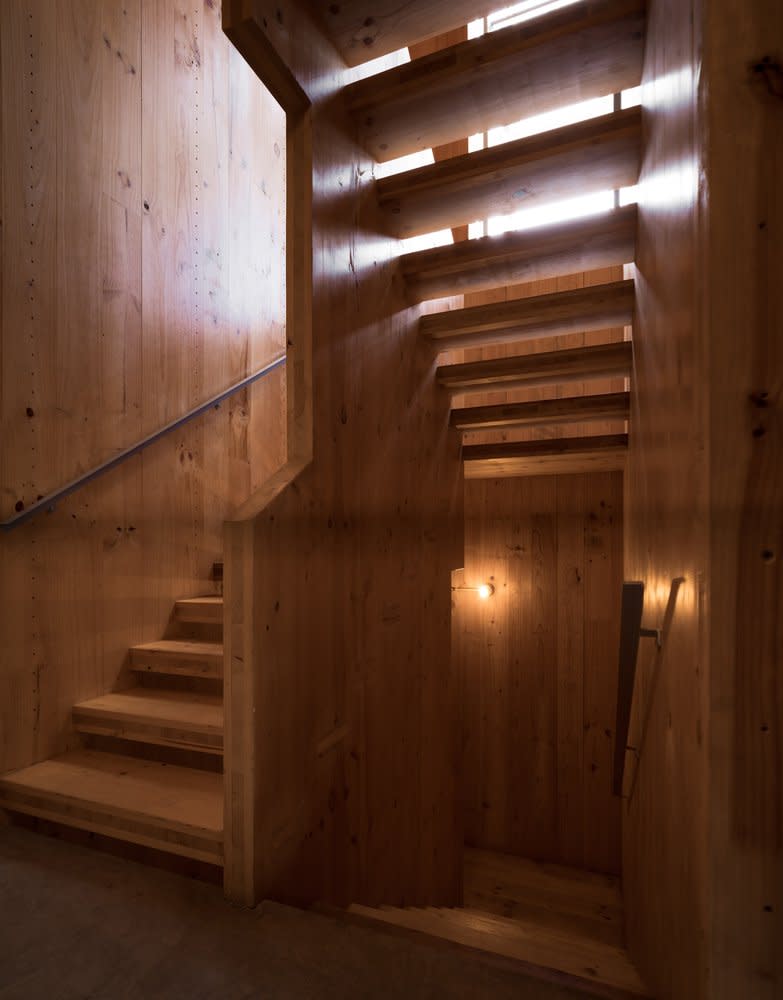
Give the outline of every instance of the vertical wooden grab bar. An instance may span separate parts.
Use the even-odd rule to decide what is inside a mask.
[[[621,623],[619,653],[619,662],[613,778],[613,794],[622,796],[624,769],[632,704],[633,700],[638,649],[641,633],[641,624],[644,602],[644,582],[623,582],[621,608]]]

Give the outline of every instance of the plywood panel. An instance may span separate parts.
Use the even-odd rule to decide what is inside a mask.
[[[465,806],[467,842],[474,846],[613,873],[619,872],[619,810],[611,795],[610,753],[613,743],[614,696],[619,612],[613,593],[620,593],[622,566],[622,473],[595,473],[496,480],[474,480],[466,483],[465,586],[492,581],[496,593],[484,602],[472,591],[455,593],[457,656],[465,688]]]
[[[100,462],[278,355],[284,343],[282,288],[285,125],[279,108],[222,36],[219,5],[132,0],[96,4],[77,0],[12,0],[0,9],[0,99],[2,103],[2,339],[0,343],[0,520]],[[0,663],[0,772],[61,752],[73,741],[69,718],[72,704],[128,682],[124,670],[129,645],[163,635],[175,598],[208,590],[208,568],[221,553],[223,520],[284,458],[285,397],[277,376],[160,442],[25,526],[0,537],[0,614],[4,640]]]

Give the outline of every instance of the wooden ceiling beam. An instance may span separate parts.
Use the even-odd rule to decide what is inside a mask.
[[[349,108],[357,122],[364,145],[379,163],[564,106],[634,87],[640,83],[644,46],[645,0],[588,0],[582,3],[459,44],[352,84],[344,91]]]
[[[497,343],[521,342],[532,339],[620,327],[632,323],[635,299],[634,280],[628,279],[593,286],[424,315],[419,322],[420,335],[433,341],[443,350]]]
[[[630,411],[630,392],[618,392],[602,394],[542,400],[522,403],[510,403],[454,409],[451,413],[451,425],[463,431],[492,429],[508,427],[529,427],[543,425],[618,419],[627,419]]]
[[[617,434],[571,438],[561,438],[544,441],[503,443],[499,444],[464,446],[462,452],[466,479],[506,477],[624,470],[627,455],[628,443],[628,434]]]
[[[377,181],[379,204],[386,215],[389,234],[402,238],[432,232],[496,215],[507,215],[533,204],[537,206],[547,201],[632,185],[638,182],[641,156],[641,109],[636,107],[450,159]]]
[[[506,357],[438,367],[436,374],[439,383],[454,393],[484,392],[496,389],[509,390],[600,378],[631,375],[632,345],[629,341],[535,354]]]
[[[637,218],[636,204],[596,216],[478,239],[405,255],[400,258],[400,266],[411,300],[421,301],[468,292],[563,276],[633,262],[635,253]]]

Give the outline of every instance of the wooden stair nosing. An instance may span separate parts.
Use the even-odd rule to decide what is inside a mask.
[[[389,234],[402,238],[433,232],[493,216],[508,215],[532,203],[539,205],[555,199],[630,186],[638,181],[641,158],[641,109],[634,107],[511,142],[451,158],[378,181],[376,187],[381,208],[385,212]]]
[[[464,445],[462,449],[463,460],[467,462],[491,459],[514,458],[527,458],[550,454],[578,454],[586,452],[622,450],[627,449],[628,441],[628,434],[611,434],[588,436],[555,438],[546,440],[515,442],[503,442],[491,444]]]
[[[222,864],[223,846],[222,810],[223,806],[222,775],[91,750],[77,750],[0,777],[0,807],[14,811],[218,865]]]
[[[631,375],[632,347],[630,340],[544,353],[512,356],[467,363],[439,366],[436,370],[436,377],[439,383],[453,393],[465,393],[533,387],[599,378]]]
[[[617,392],[542,400],[522,403],[509,403],[456,409],[452,410],[450,421],[452,426],[464,431],[517,426],[530,426],[618,419],[626,419],[630,411],[630,392]]]
[[[443,144],[579,101],[614,93],[639,85],[641,78],[645,24],[644,0],[592,0],[575,8],[570,7],[463,42],[350,85],[343,91],[366,148],[380,162]]]
[[[418,332],[443,350],[487,344],[515,342],[576,332],[585,332],[614,328],[632,324],[635,299],[634,279],[619,281],[524,298],[519,298],[461,309],[432,313],[420,317]]]
[[[637,220],[637,205],[629,205],[593,216],[476,239],[401,256],[399,264],[410,300],[420,301],[523,282],[559,277],[632,262],[635,255]]]
[[[430,0],[426,3],[400,4],[399,0],[373,0],[372,16],[368,18],[367,0],[343,0],[338,4],[328,0],[318,0],[315,4],[327,33],[349,66],[355,66],[463,26],[473,19],[484,16],[497,8],[497,0]]]
[[[222,624],[223,618],[223,598],[218,596],[210,595],[202,597],[182,599],[175,601],[174,614],[176,620],[187,623],[216,624]]]
[[[204,753],[223,754],[223,714],[221,697],[189,692],[171,692],[158,689],[134,688],[127,691],[113,693],[76,704],[72,711],[74,726],[79,732],[191,750]]]
[[[132,670],[187,676],[221,678],[223,673],[223,644],[180,640],[162,640],[130,647],[130,665]]]

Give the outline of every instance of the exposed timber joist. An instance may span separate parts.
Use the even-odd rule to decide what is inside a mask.
[[[484,392],[496,389],[506,390],[572,382],[598,378],[630,375],[633,349],[630,342],[617,342],[608,344],[535,354],[521,355],[438,367],[436,374],[441,385],[456,393]]]
[[[358,82],[346,88],[345,95],[367,150],[380,162],[451,141],[567,105],[639,85],[641,77],[645,16],[645,0],[589,0],[580,4],[467,41]]]
[[[550,200],[633,185],[638,181],[641,141],[641,110],[637,107],[446,160],[377,181],[377,193],[391,234],[403,238],[456,226],[494,215],[507,215],[534,204],[538,205]]]
[[[637,210],[634,204],[600,215],[532,229],[512,232],[404,255],[399,260],[411,300],[420,301],[523,282],[557,277],[632,262],[635,254]]]

